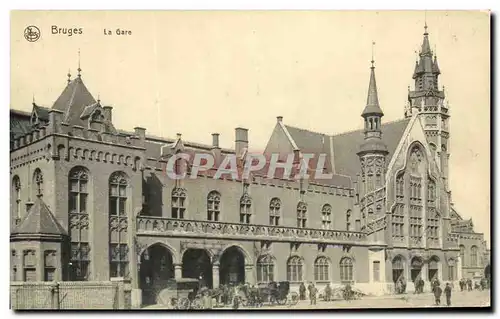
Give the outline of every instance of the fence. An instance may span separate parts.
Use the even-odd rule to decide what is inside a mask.
[[[116,280],[103,282],[12,282],[10,286],[10,298],[11,308],[15,310],[60,309],[68,310],[101,309],[131,309],[131,289],[129,280],[120,279]]]

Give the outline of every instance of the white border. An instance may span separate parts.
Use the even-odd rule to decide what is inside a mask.
[[[465,10],[490,9],[494,12],[500,12],[500,0],[450,1],[422,0],[406,1],[372,1],[366,0],[334,1],[327,1],[309,0],[305,1],[289,0],[258,0],[248,1],[228,0],[196,1],[192,0],[160,1],[141,0],[140,2],[119,2],[112,5],[101,1],[88,0],[84,1],[60,1],[47,0],[42,2],[33,1],[18,1],[11,3],[4,1],[0,2],[1,22],[2,26],[0,36],[3,72],[1,79],[0,95],[2,104],[1,111],[4,116],[0,117],[4,124],[0,126],[5,130],[0,136],[0,142],[2,147],[6,152],[9,147],[9,137],[7,130],[9,126],[10,66],[10,10],[34,10],[39,9],[52,10],[56,9],[61,10],[121,10],[130,9],[141,10],[148,9],[152,10],[167,9],[182,10],[212,10],[216,9],[251,10],[305,10],[309,9],[324,10],[343,10],[347,9],[356,10],[387,10],[391,9],[408,10],[434,10],[438,9],[455,10]],[[9,245],[7,239],[9,232],[9,192],[10,188],[7,153],[1,159],[0,180],[4,186],[1,194],[2,214],[2,232],[5,237],[1,244],[4,263],[0,264],[2,269],[1,312],[9,317],[15,314],[9,310],[9,295],[8,284],[10,280],[8,268]],[[456,316],[461,314],[447,313],[425,313],[426,318],[436,316],[442,317]],[[264,317],[278,314],[270,312],[265,312],[258,315]],[[497,110],[494,122],[500,123],[500,116]],[[492,90],[499,92],[499,85],[497,81],[495,86]],[[294,314],[299,317],[307,317],[306,313]],[[132,313],[139,317],[144,317],[148,314]],[[493,198],[500,198],[498,188]],[[495,221],[495,227],[498,227],[498,216]],[[498,32],[495,32],[495,40],[498,40]],[[74,315],[69,313],[64,313],[65,317]],[[350,314],[358,317],[364,314]],[[490,243],[492,248],[496,247],[494,243]],[[498,63],[495,70],[498,72]],[[89,314],[83,314],[82,316],[89,316]],[[279,315],[287,315],[285,312]],[[94,314],[100,317],[102,314]],[[412,316],[421,315],[417,313]]]

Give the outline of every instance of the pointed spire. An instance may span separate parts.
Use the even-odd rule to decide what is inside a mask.
[[[81,70],[82,72],[80,62],[81,58],[80,53],[80,49],[78,49],[78,70],[77,68],[78,73],[78,77],[81,77]]]
[[[32,99],[32,103],[34,107],[36,105],[35,100],[35,95],[33,92]]]
[[[377,114],[383,117],[383,113],[379,105],[377,88],[375,74],[375,69],[373,56],[372,54],[370,77],[367,100],[366,106],[361,116],[366,116],[372,114]],[[374,41],[372,44],[372,51],[375,43]]]
[[[430,48],[430,44],[429,41],[427,27],[428,29],[427,23],[425,23],[424,29],[425,29],[423,42],[422,45],[420,54],[421,56],[426,55],[432,55],[432,52]]]

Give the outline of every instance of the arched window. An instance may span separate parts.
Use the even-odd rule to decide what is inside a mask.
[[[280,199],[276,198],[272,198],[270,202],[269,215],[269,222],[271,226],[278,226],[279,224],[280,217],[281,213],[281,203]]]
[[[351,230],[351,210],[348,210],[346,214],[346,230],[349,231]]]
[[[293,256],[288,260],[287,265],[287,280],[291,282],[302,282],[303,280],[303,262],[301,258],[297,256]]]
[[[87,209],[88,193],[88,186],[89,178],[88,171],[82,167],[74,167],[69,174],[69,233],[71,240],[70,275],[70,281],[84,281],[88,280],[89,273],[90,257],[89,232],[89,218]]]
[[[340,264],[340,276],[341,282],[352,282],[353,280],[353,263],[352,259],[348,257],[345,257],[341,259]]]
[[[404,277],[404,263],[402,258],[400,257],[402,256],[397,256],[393,259],[392,264],[392,268],[393,282],[395,282],[395,283],[403,277]]]
[[[299,202],[299,203],[297,206],[297,227],[300,228],[305,228],[307,223],[307,205],[303,202]]]
[[[399,173],[396,179],[396,196],[397,200],[402,200],[404,197],[404,175],[403,173]]]
[[[250,224],[251,214],[251,205],[252,201],[248,193],[246,193],[241,197],[240,202],[240,223],[249,224]]]
[[[115,172],[110,176],[109,183],[109,234],[110,238],[109,243],[110,277],[128,277],[129,273],[128,242],[128,228],[128,221],[127,217],[128,213],[127,205],[128,195],[128,178],[126,174],[122,172]]]
[[[435,206],[436,194],[436,189],[435,182],[431,179],[429,177],[428,182],[428,193],[427,197],[428,205],[431,206]]]
[[[460,257],[462,266],[466,265],[465,264],[465,247],[464,245],[460,245]]]
[[[471,262],[470,266],[474,267],[478,266],[478,247],[476,246],[472,246],[471,249]]]
[[[219,221],[220,215],[220,208],[221,196],[217,191],[213,191],[208,194],[207,201],[207,220],[210,221]]]
[[[13,201],[11,202],[15,203],[14,209],[14,213],[12,217],[16,225],[19,223],[21,215],[21,194],[20,189],[21,191],[21,185],[19,177],[17,175],[13,177],[12,183]]]
[[[322,209],[322,228],[325,229],[332,229],[332,218],[331,220],[332,209],[331,205],[327,204],[325,204]]]
[[[264,282],[270,282],[274,281],[274,261],[272,256],[268,255],[264,255],[259,258],[257,262],[257,282],[261,283]]]
[[[172,218],[184,219],[185,217],[185,203],[187,196],[186,190],[182,188],[177,188],[177,187],[173,189],[172,194]]]
[[[314,280],[317,281],[329,281],[329,262],[327,258],[323,256],[316,258],[314,265]]]
[[[37,197],[42,197],[43,195],[43,176],[41,171],[38,167],[34,172],[33,177],[33,184],[35,187],[35,194],[33,194]]]

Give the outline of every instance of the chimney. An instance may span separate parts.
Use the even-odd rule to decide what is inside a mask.
[[[104,117],[107,121],[112,122],[112,107],[110,106],[103,106],[103,113]]]
[[[145,128],[140,127],[136,127],[134,128],[135,134],[138,138],[139,137],[140,140],[143,141],[145,140],[146,130]]]
[[[212,147],[215,148],[219,148],[219,133],[212,133]]]
[[[280,123],[283,121],[283,116],[277,116],[277,122]]]
[[[235,129],[235,155],[240,156],[245,148],[248,148],[248,129],[238,127],[238,128]]]
[[[57,133],[59,127],[62,122],[63,118],[63,112],[55,109],[51,109],[50,111],[49,109],[49,132],[52,133]]]
[[[181,133],[177,133],[176,136],[177,136],[177,140],[180,140],[182,138],[182,134]]]

